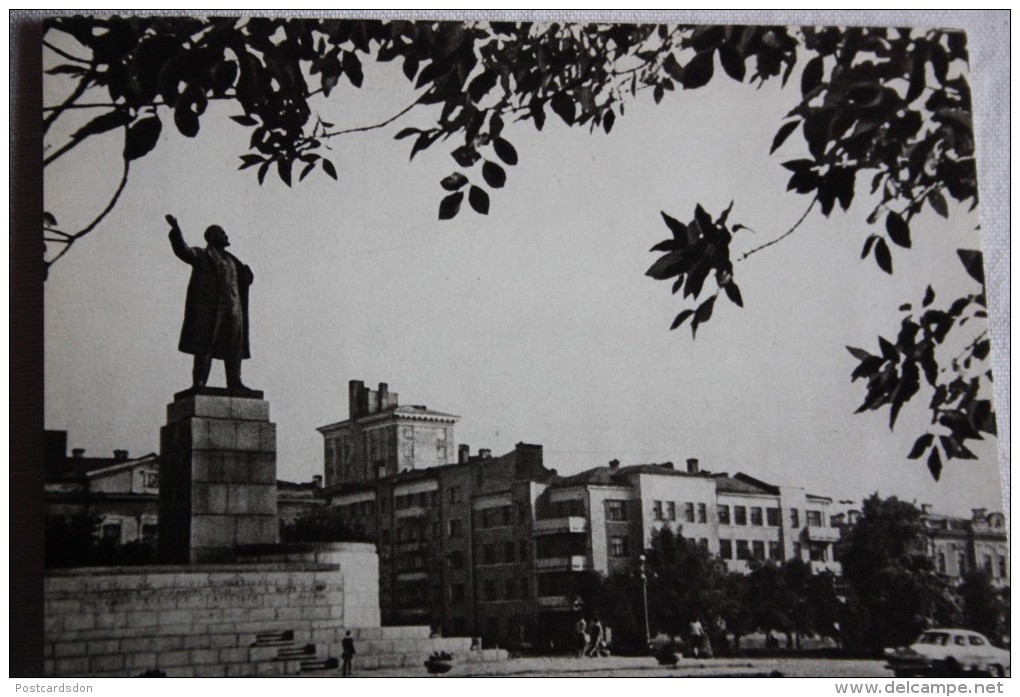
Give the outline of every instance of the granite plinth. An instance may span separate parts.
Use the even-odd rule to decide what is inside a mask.
[[[159,542],[161,559],[173,563],[233,562],[237,545],[274,544],[279,542],[276,482],[276,427],[269,419],[269,402],[249,396],[240,396],[220,388],[204,388],[179,393],[167,409],[167,424],[161,428],[161,466]]]

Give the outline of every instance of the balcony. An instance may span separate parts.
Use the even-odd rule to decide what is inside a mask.
[[[569,610],[573,609],[573,602],[566,596],[540,596],[535,599],[537,604],[540,608],[558,610]]]
[[[583,555],[575,555],[571,556],[544,558],[535,558],[535,567],[536,571],[583,571],[590,568],[587,557]]]
[[[840,537],[840,529],[831,527],[806,527],[805,532],[808,540],[812,542],[823,542],[830,543],[839,541]]]
[[[538,520],[533,523],[533,533],[536,535],[547,535],[565,533],[583,533],[587,531],[587,522],[585,518],[581,516],[567,516],[557,518]]]
[[[396,578],[398,582],[424,581],[428,579],[428,575],[427,571],[421,570],[417,570],[398,573]]]

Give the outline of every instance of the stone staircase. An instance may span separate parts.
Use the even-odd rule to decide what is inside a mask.
[[[327,623],[302,630],[288,630],[259,633],[254,636],[241,633],[217,633],[201,635],[162,636],[152,639],[137,637],[130,641],[83,641],[76,652],[82,655],[55,657],[54,673],[65,675],[103,677],[139,676],[144,673],[174,677],[259,677],[309,675],[339,675],[340,667],[341,642],[347,630]],[[355,672],[362,675],[381,669],[407,668],[410,675],[425,674],[423,663],[432,652],[443,651],[453,654],[455,663],[474,663],[507,660],[507,651],[499,649],[472,649],[472,638],[430,638],[428,626],[351,629],[357,652],[354,665]]]

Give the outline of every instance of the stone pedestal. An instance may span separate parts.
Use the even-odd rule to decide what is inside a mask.
[[[170,563],[233,562],[237,545],[274,544],[279,542],[276,479],[276,426],[269,421],[269,404],[262,399],[262,393],[253,391],[245,397],[233,396],[225,389],[204,388],[178,393],[167,409],[167,424],[161,428],[161,457],[158,541],[161,560]]]

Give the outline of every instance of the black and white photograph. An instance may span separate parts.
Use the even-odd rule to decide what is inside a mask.
[[[41,677],[633,677],[1007,678],[1010,674],[1008,154],[989,150],[988,132],[1008,146],[1008,86],[980,78],[1007,51],[1008,13],[959,12],[966,25],[917,13],[710,14],[480,12],[474,17],[446,13],[217,15],[48,13],[40,22],[42,187],[43,295],[43,493],[44,551]]]

